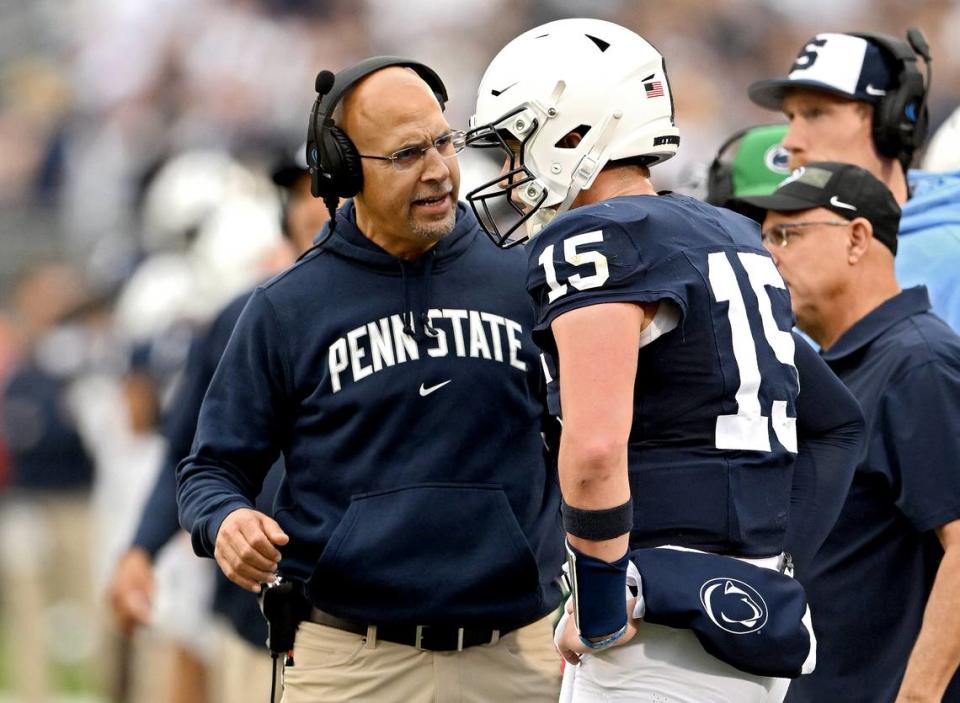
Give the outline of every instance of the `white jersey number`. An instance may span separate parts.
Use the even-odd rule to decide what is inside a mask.
[[[598,251],[577,252],[578,247],[583,245],[603,242],[603,230],[598,230],[571,236],[564,241],[564,260],[573,266],[594,265],[594,273],[588,276],[577,274],[571,275],[568,280],[569,284],[580,291],[601,287],[609,278],[609,269],[606,257]],[[546,280],[549,288],[548,302],[551,303],[566,294],[569,290],[567,285],[559,283],[553,260],[555,245],[546,246],[537,261],[544,268]]]
[[[735,396],[738,406],[736,415],[722,415],[717,417],[715,442],[718,449],[770,451],[769,420],[760,407],[759,394],[761,379],[757,355],[757,346],[750,329],[744,297],[731,264],[725,253],[717,252],[708,255],[709,282],[717,302],[728,302],[727,316],[731,331],[734,358],[739,372],[740,384]],[[766,287],[786,288],[772,260],[759,254],[741,253],[737,256],[746,271],[752,289],[756,297],[765,338],[778,361],[795,369],[794,358],[795,349],[794,340],[790,332],[779,329],[773,316],[772,306]],[[797,451],[796,420],[786,416],[787,401],[775,399],[770,410],[775,435],[784,448],[793,453]]]

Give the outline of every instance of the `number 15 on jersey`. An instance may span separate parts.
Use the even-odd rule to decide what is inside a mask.
[[[770,451],[768,426],[771,421],[776,438],[784,448],[793,453],[797,452],[796,419],[787,416],[787,400],[773,400],[770,419],[763,414],[760,403],[761,372],[758,364],[757,345],[750,328],[745,300],[727,252],[716,252],[708,255],[708,277],[716,302],[727,302],[727,319],[731,333],[734,357],[739,374],[740,383],[735,395],[738,407],[737,414],[718,416],[716,424],[716,446],[720,449]],[[742,252],[737,254],[737,258],[746,271],[748,280],[756,298],[764,336],[778,361],[796,370],[794,362],[795,344],[791,333],[778,328],[773,313],[771,300],[766,290],[767,285],[785,290],[785,285],[771,258],[756,253]]]

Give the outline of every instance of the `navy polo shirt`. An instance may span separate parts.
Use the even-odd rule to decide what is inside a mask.
[[[876,703],[895,699],[911,651],[921,625],[923,613],[943,552],[934,530],[960,517],[960,338],[941,319],[932,314],[925,287],[904,289],[856,323],[822,356],[862,405],[867,424],[868,446],[864,461],[857,468],[850,492],[836,525],[806,574],[797,574],[807,590],[818,644],[817,671],[792,683],[787,700],[793,703],[834,701]],[[960,681],[955,677],[943,701],[960,701]]]

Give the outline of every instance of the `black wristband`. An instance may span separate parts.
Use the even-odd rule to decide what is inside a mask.
[[[565,531],[574,536],[584,539],[599,541],[613,539],[631,531],[633,524],[633,506],[632,497],[626,503],[612,508],[597,510],[585,510],[568,505],[564,499],[561,503],[561,512]]]

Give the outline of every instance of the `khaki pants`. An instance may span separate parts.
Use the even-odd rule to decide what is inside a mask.
[[[555,703],[559,697],[561,660],[552,643],[552,614],[532,624],[504,636],[495,644],[471,647],[459,652],[434,652],[420,651],[411,646],[379,641],[369,647],[365,637],[309,622],[300,624],[295,647],[295,666],[284,669],[284,703],[334,703],[345,701],[388,703],[481,703],[508,701],[531,703]]]

